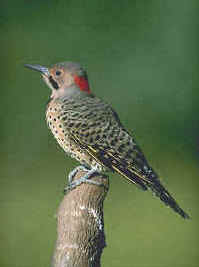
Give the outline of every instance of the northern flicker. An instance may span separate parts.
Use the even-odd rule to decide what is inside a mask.
[[[25,66],[29,68],[40,72],[43,79],[52,91],[46,110],[46,121],[55,138],[66,153],[73,157],[81,163],[81,166],[72,171],[69,175],[70,188],[75,187],[83,182],[92,183],[96,183],[90,178],[96,172],[112,171],[117,173],[131,182],[137,185],[144,190],[151,189],[154,194],[167,205],[184,218],[189,218],[189,215],[184,212],[179,206],[174,199],[161,183],[157,175],[148,163],[143,153],[135,141],[135,140],[123,126],[117,114],[111,107],[111,106],[92,94],[89,85],[86,72],[78,63],[68,62],[56,64],[49,68],[38,65],[34,65],[26,64]],[[79,168],[85,169],[88,173],[75,183],[72,179]]]

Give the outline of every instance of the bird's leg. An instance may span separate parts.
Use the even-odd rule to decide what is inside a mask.
[[[103,175],[95,168],[90,169],[82,165],[81,165],[77,167],[69,173],[68,180],[69,185],[64,189],[64,193],[73,189],[83,183],[87,183],[96,185],[101,186],[103,186],[103,184],[96,181],[91,180],[91,179],[94,174],[97,175]],[[73,179],[77,173],[77,172],[81,170],[82,171],[86,171],[87,173],[77,180],[73,181]]]

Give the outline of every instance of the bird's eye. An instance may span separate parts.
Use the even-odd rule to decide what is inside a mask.
[[[59,71],[56,71],[55,75],[56,73],[56,76],[59,76],[61,73],[61,71],[57,70]]]

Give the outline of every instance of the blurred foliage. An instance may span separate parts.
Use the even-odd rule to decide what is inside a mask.
[[[49,94],[49,90],[40,79],[39,75],[23,68],[23,63],[36,63],[48,65],[67,60],[81,62],[88,70],[91,87],[94,93],[110,102],[120,115],[121,120],[130,131],[134,131],[137,139],[152,166],[157,170],[167,187],[174,195],[181,205],[194,218],[189,221],[184,221],[149,193],[143,193],[133,186],[126,183],[116,175],[110,175],[111,189],[105,203],[105,227],[108,247],[104,250],[102,266],[113,267],[150,267],[154,266],[165,267],[199,266],[199,236],[198,231],[199,215],[198,208],[199,192],[198,165],[199,160],[198,149],[199,123],[198,119],[199,85],[198,43],[199,4],[197,0],[134,0],[116,1],[50,0],[46,1],[32,0],[1,0],[0,6],[1,62],[0,68],[1,82],[1,94],[0,117],[1,121],[0,144],[1,173],[0,178],[0,211],[1,217],[0,240],[0,266],[5,267],[13,266],[18,267],[49,266],[56,236],[56,210],[61,199],[67,173],[76,165],[75,161],[65,156],[47,129],[45,122],[45,107]]]

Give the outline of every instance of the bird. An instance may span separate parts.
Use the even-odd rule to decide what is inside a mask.
[[[71,190],[83,183],[98,184],[97,182],[92,180],[93,174],[98,174],[109,171],[118,174],[137,186],[144,191],[150,189],[154,195],[158,197],[161,201],[171,208],[183,218],[187,219],[191,217],[178,205],[176,201],[162,184],[158,175],[149,164],[141,149],[137,144],[134,137],[123,125],[118,115],[110,105],[92,93],[89,84],[86,70],[78,63],[68,61],[57,63],[49,67],[42,66],[37,64],[25,64],[25,67],[39,72],[43,80],[51,90],[51,94],[46,109],[46,121],[48,126],[59,144],[68,155],[79,161],[81,165],[75,168],[69,175],[69,187]],[[73,178],[79,169],[87,172],[78,180],[73,181]]]

